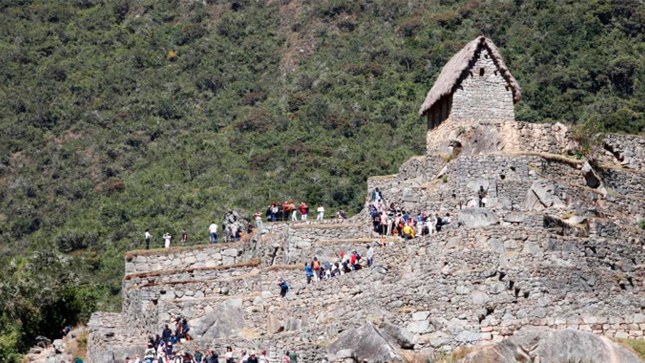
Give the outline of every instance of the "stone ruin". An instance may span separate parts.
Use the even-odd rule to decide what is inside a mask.
[[[242,349],[267,350],[275,362],[285,350],[296,351],[304,362],[396,361],[448,352],[463,346],[483,347],[465,359],[469,362],[488,362],[496,356],[522,354],[533,362],[537,356],[555,363],[554,350],[570,361],[585,361],[584,352],[618,362],[639,362],[633,354],[608,342],[607,338],[643,339],[645,328],[644,252],[645,231],[638,226],[645,214],[645,137],[608,134],[592,161],[573,157],[577,147],[567,126],[515,122],[511,103],[519,101],[519,87],[490,41],[479,37],[444,68],[437,91],[431,90],[420,114],[429,116],[426,155],[412,158],[400,167],[398,174],[369,178],[367,191],[379,187],[388,203],[395,203],[409,211],[425,210],[434,215],[452,215],[452,222],[439,233],[406,241],[389,238],[380,241],[373,233],[367,211],[345,221],[265,223],[265,229],[234,243],[128,253],[125,258],[126,272],[123,282],[123,310],[119,313],[96,312],[89,323],[88,356],[90,363],[122,362],[126,356],[144,352],[147,337],[158,333],[178,315],[188,319],[193,340],[182,343],[181,350],[232,347],[237,353]],[[363,257],[369,245],[376,245],[375,266],[307,286],[302,264],[316,256],[321,260],[335,260],[339,251],[357,250]],[[285,299],[279,297],[277,278],[284,277],[292,287]],[[476,191],[481,185],[488,191],[483,208],[478,208]]]

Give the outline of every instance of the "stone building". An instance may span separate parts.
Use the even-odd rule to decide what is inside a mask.
[[[466,46],[446,65],[419,112],[428,116],[427,153],[404,162],[397,174],[368,178],[367,193],[379,187],[388,206],[392,202],[407,211],[427,211],[431,227],[439,216],[453,217],[440,231],[406,241],[396,237],[382,238],[375,233],[368,208],[346,221],[267,223],[263,229],[236,243],[129,252],[125,256],[125,274],[122,286],[123,307],[120,313],[95,312],[88,325],[88,363],[114,363],[144,352],[147,339],[181,316],[189,321],[192,339],[177,345],[183,351],[213,349],[221,354],[224,346],[231,346],[238,357],[243,350],[268,351],[273,363],[287,350],[298,352],[300,362],[318,362],[325,357],[332,363],[427,361],[461,347],[485,348],[466,360],[470,363],[503,361],[495,344],[506,340],[506,347],[524,346],[528,338],[531,349],[506,349],[502,352],[525,361],[573,362],[599,361],[641,362],[627,350],[617,347],[601,352],[586,347],[609,348],[609,338],[645,338],[645,230],[639,227],[645,215],[645,137],[607,134],[602,155],[593,163],[571,156],[577,146],[567,126],[514,121],[513,103],[520,100],[520,89],[491,41],[481,36]],[[356,251],[365,257],[370,246],[376,249],[374,264],[329,280],[308,284],[302,267],[314,257],[324,262],[338,261],[340,252]],[[549,351],[535,348],[537,343],[551,348],[554,341],[563,343],[556,350],[561,360],[551,359]],[[289,281],[290,290],[283,299],[276,282],[279,277]],[[482,204],[476,203],[480,185],[488,190]]]
[[[426,116],[428,130],[433,129],[447,120],[456,122],[467,121],[514,121],[514,103],[519,102],[521,98],[521,88],[506,66],[498,50],[489,38],[481,36],[466,45],[463,49],[453,56],[443,69],[427,96],[419,111],[419,116]]]

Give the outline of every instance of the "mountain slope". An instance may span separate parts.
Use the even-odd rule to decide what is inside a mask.
[[[423,153],[425,128],[416,111],[449,56],[482,33],[499,45],[510,69],[523,87],[523,101],[516,106],[517,120],[578,123],[594,130],[640,133],[645,123],[645,40],[645,5],[639,0],[531,1],[424,1],[404,0],[252,1],[186,1],[116,0],[35,1],[7,0],[0,4],[0,261],[8,267],[0,273],[0,304],[3,308],[1,336],[17,336],[10,345],[25,350],[34,334],[53,334],[65,324],[84,320],[94,308],[116,309],[122,272],[121,252],[142,246],[142,230],[150,228],[159,246],[161,234],[168,231],[177,237],[181,228],[186,228],[194,243],[203,240],[208,223],[229,208],[260,209],[273,200],[295,199],[356,212],[360,208],[367,176],[393,173],[409,156]]]

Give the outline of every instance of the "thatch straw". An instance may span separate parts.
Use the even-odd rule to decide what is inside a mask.
[[[505,78],[512,90],[515,104],[521,100],[521,88],[506,66],[499,51],[492,41],[484,36],[480,36],[466,45],[464,48],[454,55],[448,63],[443,67],[442,71],[429,92],[419,111],[419,116],[422,116],[431,109],[432,106],[443,97],[452,94],[459,80],[464,72],[468,70],[475,55],[480,47],[486,47],[490,53],[501,74]]]

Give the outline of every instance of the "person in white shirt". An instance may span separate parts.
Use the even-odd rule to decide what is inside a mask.
[[[232,349],[231,347],[226,347],[225,360],[226,363],[234,363],[234,358],[233,354]]]
[[[256,227],[259,229],[262,229],[263,225],[262,218],[262,213],[258,210],[255,211],[254,215],[256,223]]]
[[[371,244],[369,248],[367,251],[366,255],[368,266],[368,267],[372,267],[373,263],[374,252],[374,248]]]
[[[319,204],[317,210],[317,219],[318,221],[322,221],[324,217],[324,212],[325,210],[323,206]]]
[[[208,229],[210,233],[210,242],[214,244],[214,243],[218,243],[217,233],[218,227],[216,223],[214,222],[212,222]]]
[[[146,250],[150,249],[149,248],[150,241],[152,237],[152,235],[150,234],[148,229],[146,229],[144,234],[146,246]]]
[[[171,236],[167,231],[163,236],[164,242],[164,247],[169,249],[171,241]]]

